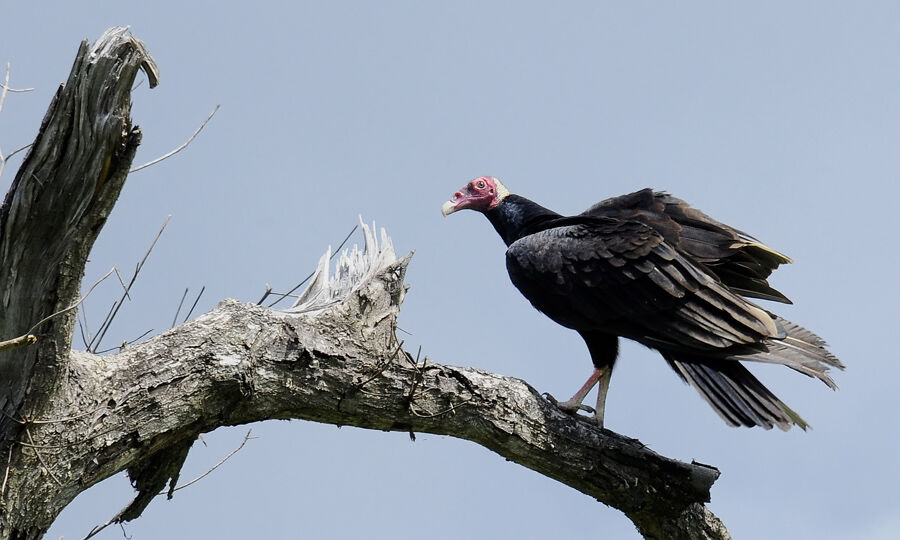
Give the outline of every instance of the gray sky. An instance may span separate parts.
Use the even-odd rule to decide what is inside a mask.
[[[777,271],[773,283],[796,303],[771,309],[823,335],[849,369],[836,375],[839,392],[783,368],[754,369],[764,382],[815,427],[809,433],[731,429],[650,350],[624,345],[607,402],[607,428],[641,440],[663,455],[717,465],[723,472],[712,492],[712,508],[737,538],[900,538],[897,455],[898,363],[892,340],[898,323],[898,142],[900,138],[900,6],[896,3],[771,2],[753,9],[718,2],[669,4],[425,2],[246,4],[162,2],[18,3],[0,12],[0,62],[12,62],[12,87],[35,87],[35,92],[9,95],[0,118],[0,146],[6,153],[32,140],[56,86],[65,79],[81,39],[95,40],[109,25],[130,25],[161,66],[161,86],[150,91],[146,82],[135,91],[133,115],[145,134],[136,162],[151,160],[183,142],[218,103],[223,108],[186,152],[131,177],[92,254],[85,281],[89,284],[113,265],[130,272],[169,213],[174,216],[107,339],[108,346],[169,325],[184,288],[206,287],[199,312],[227,297],[256,302],[267,284],[286,290],[311,270],[328,244],[336,245],[361,215],[387,228],[399,252],[415,250],[401,322],[411,352],[419,346],[435,362],[475,366],[524,379],[540,390],[567,397],[591,371],[581,338],[534,311],[507,280],[502,243],[485,219],[472,212],[441,219],[439,205],[468,179],[483,174],[498,175],[511,190],[564,213],[576,213],[601,199],[649,186],[666,190],[794,258],[795,264]],[[169,501],[158,499],[126,531],[135,538],[349,538],[571,537],[638,538],[630,522],[619,512],[468,442],[437,436],[374,432],[294,421],[253,425],[254,439],[222,468]],[[122,474],[83,493],[60,517],[47,538],[78,538],[125,506],[133,492]],[[210,433],[192,451],[181,478],[199,475],[237,445],[247,429],[239,427]],[[108,282],[88,300],[88,321],[96,325],[120,291]],[[0,182],[5,191],[20,161],[14,157]],[[120,539],[123,532],[111,526],[99,538]]]

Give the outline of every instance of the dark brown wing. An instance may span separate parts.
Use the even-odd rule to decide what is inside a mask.
[[[605,200],[594,205],[580,215],[585,216],[600,216],[641,222],[660,233],[669,245],[705,266],[718,277],[731,291],[744,296],[790,303],[788,298],[768,284],[767,278],[779,265],[791,262],[789,258],[767,247],[746,233],[717,221],[679,199],[665,193],[647,188],[633,193]]]
[[[656,348],[685,348],[693,350],[711,350],[758,343],[765,339],[782,335],[767,313],[732,292],[713,275],[674,248],[653,228],[640,222],[598,217],[587,220],[575,217],[579,224],[558,226],[521,238],[507,249],[507,266],[512,281],[534,306],[562,325],[579,330],[600,330],[617,333]]]

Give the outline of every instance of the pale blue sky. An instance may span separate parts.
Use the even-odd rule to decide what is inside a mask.
[[[893,339],[898,321],[898,177],[900,173],[900,6],[896,2],[735,4],[422,2],[341,3],[103,2],[55,4],[19,2],[0,9],[0,62],[12,62],[12,86],[37,89],[8,97],[0,118],[0,146],[6,153],[32,140],[56,86],[66,78],[81,38],[95,39],[110,25],[131,25],[161,66],[161,85],[135,90],[133,116],[145,133],[137,162],[148,161],[181,144],[218,103],[223,108],[184,153],[131,177],[93,252],[85,281],[90,283],[115,264],[127,271],[140,259],[167,214],[174,216],[106,341],[111,346],[151,329],[167,329],[184,288],[207,288],[198,308],[204,312],[225,297],[256,301],[267,283],[284,290],[310,271],[328,244],[337,244],[361,215],[387,227],[399,252],[416,250],[407,278],[411,286],[400,320],[412,352],[420,345],[433,362],[476,366],[521,378],[560,397],[573,391],[591,371],[582,340],[534,311],[508,282],[501,242],[484,218],[472,212],[441,219],[439,205],[468,179],[481,174],[497,175],[512,190],[566,214],[578,212],[600,199],[649,186],[671,192],[721,220],[752,233],[796,262],[776,273],[773,283],[796,303],[771,309],[823,335],[849,369],[836,375],[839,392],[782,368],[755,370],[772,389],[815,427],[809,433],[731,429],[650,350],[624,346],[607,402],[607,428],[639,439],[665,456],[714,464],[722,470],[711,505],[736,538],[900,538],[897,455],[898,361]],[[373,432],[294,421],[253,425],[255,439],[225,466],[169,501],[159,499],[126,531],[136,538],[350,538],[571,537],[638,538],[630,522],[617,511],[468,442],[437,436]],[[80,496],[62,515],[47,537],[80,538],[131,500],[131,487],[120,474]],[[246,427],[217,431],[193,449],[181,478],[200,474],[240,442]],[[119,292],[108,282],[88,302],[88,318],[96,324]],[[5,191],[19,163],[14,158],[0,182]],[[121,539],[121,531],[110,527],[99,538]]]

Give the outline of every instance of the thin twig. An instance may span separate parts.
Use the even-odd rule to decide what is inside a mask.
[[[183,321],[183,323],[186,322],[196,307],[198,303],[200,298],[204,292],[205,290],[205,284],[201,289],[190,309]]]
[[[2,488],[0,488],[0,498],[5,494],[5,490],[7,485],[8,478],[11,466],[11,460],[12,456],[13,446],[11,445],[9,449],[8,461],[4,476],[3,482],[2,484]]]
[[[0,112],[2,112],[3,106],[8,92],[25,92],[33,90],[33,88],[25,89],[13,89],[8,87],[10,74],[11,65],[8,61],[6,68],[5,79],[3,83],[0,83],[0,87],[2,87],[2,92],[0,92]],[[3,171],[5,168],[6,163],[8,159],[22,149],[21,148],[14,151],[8,156],[3,155],[2,149],[0,149],[0,177],[2,177]]]
[[[266,291],[257,303],[256,305],[261,305],[270,294],[272,294],[273,289],[267,282],[266,287]]]
[[[26,88],[20,89],[10,88],[8,85],[11,65],[8,61],[6,68],[6,75],[4,83],[0,83],[0,87],[2,87],[4,92],[20,93],[24,93],[34,91],[36,88]]]
[[[6,66],[6,71],[5,80],[2,86],[2,92],[0,92],[0,113],[2,113],[3,105],[5,101],[6,96],[8,92],[8,87],[10,72],[10,63],[8,62]],[[0,176],[1,176],[6,163],[6,159],[3,155],[2,149],[0,149]]]
[[[292,295],[292,293],[303,285],[310,279],[314,276],[315,272],[312,272],[307,276],[300,282],[286,293],[280,293],[279,298],[274,301],[267,306],[272,307],[286,298]]]
[[[8,340],[0,342],[0,351],[16,348],[21,346],[28,345],[35,343],[38,339],[32,334],[39,326],[55,317],[78,307],[83,302],[99,283],[106,279],[112,273],[112,269],[94,283],[85,294],[78,299],[75,303],[67,307],[42,319],[36,323],[24,334],[18,337]]]
[[[50,477],[56,482],[58,486],[62,487],[63,485],[59,479],[55,476],[50,468],[44,460],[41,454],[37,448],[32,448],[41,463],[47,471]],[[29,439],[30,445],[35,445],[33,438],[27,425],[25,427],[25,431]]]
[[[119,280],[122,287],[125,291],[125,295],[127,299],[131,300],[130,296],[128,294],[128,288],[125,284],[123,279],[120,273],[116,267],[116,275]]]
[[[6,87],[3,83],[0,83],[0,87],[2,87],[7,91],[13,93],[23,93],[30,92],[35,90],[35,88],[25,88],[19,89]]]
[[[239,446],[224,457],[215,465],[199,476],[190,481],[183,484],[172,489],[172,492],[180,490],[189,486],[199,481],[211,473],[217,468],[223,464],[244,447],[248,440],[254,439],[257,437],[251,437],[252,429],[247,432]],[[167,495],[170,491],[164,490],[157,495]]]
[[[422,348],[421,344],[418,349],[417,354],[415,359],[413,380],[411,384],[410,391],[407,399],[411,405],[418,385],[423,378],[422,370],[427,362],[427,356],[420,370],[418,363]]]
[[[31,147],[34,143],[29,143],[19,148],[18,148],[9,154],[5,156],[5,160],[10,158],[16,154]]]
[[[267,306],[272,307],[290,295],[304,284],[315,275],[315,271],[311,273],[299,283],[287,292],[280,295],[278,299]],[[334,252],[333,252],[329,261],[333,259],[340,251],[349,239],[357,229],[359,225],[355,225],[340,244]]]
[[[0,351],[8,351],[35,343],[37,340],[36,336],[30,334],[26,334],[21,336],[0,342]]]
[[[99,410],[106,407],[98,407],[93,410],[77,415],[67,417],[48,419],[30,419],[27,423],[36,425],[47,424],[59,423],[73,421],[85,418],[95,413]]]
[[[71,448],[75,443],[68,442],[64,444],[54,445],[42,445],[32,444],[27,442],[21,441],[16,441],[16,444],[20,445],[26,448],[39,449],[52,449],[67,448]],[[78,442],[83,442],[90,439],[86,438]]]
[[[259,306],[268,296],[277,296],[280,298],[268,307],[271,307],[275,304],[286,298],[296,299],[300,297],[300,294],[296,294],[291,292],[292,291],[296,291],[296,287],[287,292],[282,293],[270,288],[269,284],[266,284],[268,291],[264,293],[264,294],[260,301]],[[310,275],[298,284],[298,287],[306,282],[312,276]]]
[[[200,126],[190,137],[186,142],[170,152],[162,156],[144,164],[133,168],[129,171],[130,174],[160,162],[174,155],[182,150],[190,144],[194,139],[203,129],[221,106],[217,104],[215,108],[203,122]]]
[[[159,231],[142,259],[137,265],[130,282],[125,288],[124,294],[117,304],[111,315],[105,324],[99,331],[92,352],[96,353],[103,338],[110,327],[125,298],[129,298],[129,292],[136,280],[140,271],[166,227],[172,215],[168,215],[165,220]]]
[[[87,349],[88,346],[90,333],[86,316],[86,309],[79,310],[83,321],[79,321],[79,327],[81,336],[84,344]]]
[[[251,436],[252,428],[247,433],[238,447],[221,459],[218,463],[201,475],[194,479],[186,483],[172,489],[173,492],[180,490],[197,482],[211,473],[217,468],[223,464],[244,447],[248,440],[256,438]],[[101,525],[96,526],[81,540],[87,540],[91,538],[113,523],[117,522],[128,507],[126,506],[106,522]],[[165,490],[156,495],[166,495],[170,492]]]
[[[190,288],[186,288],[177,308],[172,324],[170,328],[174,328],[177,323],[178,315],[179,315],[185,299],[188,293],[189,289]]]
[[[410,411],[414,415],[421,418],[434,418],[452,412],[457,408],[462,406],[470,402],[474,398],[470,398],[458,403],[451,403],[450,407],[442,411],[436,413],[422,414],[416,412],[414,408],[412,403],[410,403]]]
[[[8,86],[11,66],[11,65],[8,61],[6,65],[5,79],[2,85],[2,92],[0,92],[0,113],[2,113],[3,106],[8,92],[10,90]]]
[[[398,344],[396,350],[383,361],[378,363],[372,371],[369,377],[364,380],[360,380],[353,385],[356,391],[360,390],[366,385],[378,377],[389,367],[391,363],[403,346],[403,341],[401,340]]]
[[[87,540],[91,538],[97,534],[110,525],[116,522],[128,508],[130,505],[125,507],[116,514],[106,522],[104,524],[96,526],[84,537],[80,540]]]
[[[118,349],[122,350],[125,346],[134,344],[135,343],[149,334],[155,330],[152,328],[143,333],[137,337],[129,341],[124,341],[121,345],[113,347],[98,352],[95,354],[104,354],[112,351]]]
[[[34,445],[18,440],[15,443],[27,448],[50,449],[70,449],[74,446],[85,443],[97,438],[104,436],[113,431],[112,429],[106,431],[86,436],[77,440],[67,442],[64,444],[55,445],[51,444]]]
[[[5,168],[7,161],[13,156],[19,152],[30,147],[31,143],[26,145],[15,150],[8,155],[4,156],[0,148],[0,177],[2,177],[3,171]]]
[[[26,334],[30,334],[44,323],[55,317],[78,307],[91,293],[97,285],[109,277],[115,268],[114,266],[110,271],[96,281],[91,286],[86,293],[79,298],[75,303],[66,308],[46,317],[33,325]]]
[[[103,329],[106,325],[116,308],[119,302],[114,301],[111,305],[105,317],[101,323],[98,329]],[[94,342],[97,338],[99,334],[95,334],[90,341],[86,349],[89,353],[94,346]]]

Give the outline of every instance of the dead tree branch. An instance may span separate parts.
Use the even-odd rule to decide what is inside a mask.
[[[558,480],[628,514],[647,537],[688,538],[725,536],[714,532],[722,525],[702,506],[719,472],[705,465],[681,463],[656,454],[637,441],[598,429],[588,422],[563,414],[523,381],[475,369],[429,363],[423,367],[397,345],[394,326],[405,288],[402,282],[409,256],[391,263],[340,302],[304,313],[282,312],[228,300],[203,316],[115,355],[103,356],[73,351],[69,356],[70,382],[55,398],[63,411],[96,411],[91,415],[62,424],[32,424],[28,442],[66,449],[41,458],[63,485],[59,486],[39,474],[17,478],[8,498],[14,506],[30,507],[26,495],[42,489],[54,508],[63,508],[73,494],[119,471],[146,460],[156,461],[171,448],[185,448],[201,433],[223,426],[287,417],[383,430],[436,433],[467,439],[483,445],[510,460]]]

